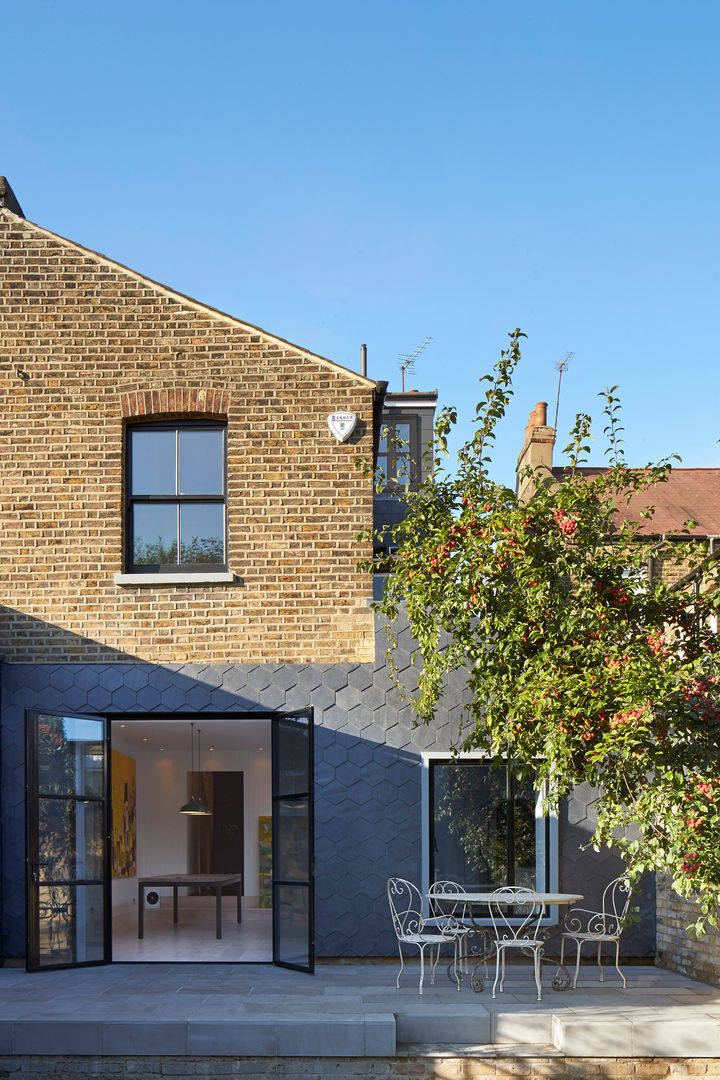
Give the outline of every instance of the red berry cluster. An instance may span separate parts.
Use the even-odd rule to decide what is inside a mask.
[[[573,535],[577,528],[578,523],[577,519],[568,515],[560,508],[556,508],[554,512],[555,521],[563,534],[568,537]]]
[[[636,721],[645,716],[647,711],[645,706],[624,712],[616,712],[610,720],[609,725],[611,729],[616,729],[624,726],[633,725]]]
[[[666,657],[670,655],[665,636],[660,633],[650,633],[647,638],[648,643],[652,652],[662,657]]]

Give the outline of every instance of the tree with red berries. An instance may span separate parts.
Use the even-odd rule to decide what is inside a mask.
[[[394,554],[383,560],[388,575],[383,599],[375,605],[388,624],[392,670],[393,626],[403,610],[417,644],[418,688],[407,692],[419,722],[431,722],[450,673],[461,672],[469,702],[457,749],[480,749],[546,789],[551,807],[582,781],[601,789],[593,844],[619,847],[631,878],[647,870],[667,871],[681,896],[697,895],[701,911],[696,930],[715,924],[720,888],[720,786],[717,749],[720,744],[720,640],[716,632],[720,593],[720,565],[705,544],[687,534],[669,542],[651,534],[652,505],[643,510],[638,520],[620,520],[617,510],[640,492],[652,502],[652,487],[667,480],[672,467],[670,458],[635,470],[625,463],[615,387],[603,393],[608,468],[591,476],[579,469],[589,453],[590,416],[577,416],[561,477],[527,469],[535,493],[527,502],[489,476],[495,431],[512,396],[512,374],[520,358],[521,331],[516,330],[494,369],[475,414],[476,434],[461,450],[452,473],[445,466],[448,436],[457,419],[455,409],[440,412],[421,488],[404,495],[407,516],[393,531]],[[646,575],[649,556],[677,565],[675,585]]]

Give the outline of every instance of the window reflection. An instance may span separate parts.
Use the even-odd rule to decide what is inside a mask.
[[[537,887],[538,852],[535,809],[536,797],[531,781],[515,779],[505,768],[493,768],[481,763],[435,763],[432,768],[432,829],[431,860],[433,880],[456,880],[470,890],[485,891],[504,885]]]
[[[178,452],[178,493],[183,495],[212,494],[223,495],[223,442],[224,434],[222,430],[198,430],[194,431],[181,429],[179,433]]]
[[[136,495],[168,495],[175,494],[177,489],[176,468],[176,433],[171,430],[133,429],[130,434],[130,444],[132,468],[131,473],[132,492]]]
[[[169,565],[177,563],[177,547],[178,509],[176,504],[135,504],[133,511],[133,534],[132,539],[134,560],[135,564]]]
[[[209,504],[181,504],[180,509],[180,531],[181,555],[180,562],[184,564],[222,564],[224,560],[224,506]]]

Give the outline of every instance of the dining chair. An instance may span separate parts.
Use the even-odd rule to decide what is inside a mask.
[[[623,989],[627,988],[627,981],[619,966],[619,943],[628,911],[632,893],[632,889],[627,879],[621,875],[610,882],[604,889],[600,911],[574,907],[567,913],[563,921],[560,964],[563,965],[565,943],[568,938],[576,943],[576,960],[575,971],[572,987],[577,988],[582,946],[588,942],[597,943],[597,961],[600,973],[600,982],[605,981],[602,962],[602,946],[604,942],[615,943],[615,967],[623,982]]]
[[[458,940],[459,922],[451,915],[438,916],[426,922],[422,915],[422,897],[417,887],[409,881],[399,878],[390,878],[387,882],[387,893],[394,930],[397,938],[401,966],[395,983],[398,990],[401,975],[404,969],[403,945],[418,947],[420,955],[419,995],[422,995],[425,969],[425,948],[430,948],[431,983],[434,983],[436,967],[439,959],[441,947],[446,944],[452,946],[454,954],[452,969],[459,992],[461,985],[457,970],[458,960]]]
[[[500,980],[499,992],[503,992],[507,951],[513,949],[532,954],[535,980],[538,993],[538,1000],[542,1000],[540,970],[544,941],[540,936],[541,923],[545,912],[545,905],[541,896],[533,890],[515,886],[507,886],[495,890],[487,900],[495,936],[496,971],[492,997],[496,998],[496,989]]]
[[[457,921],[458,950],[460,967],[464,974],[468,973],[470,953],[475,951],[477,964],[482,963],[485,968],[485,978],[487,979],[486,947],[472,944],[481,938],[484,946],[488,936],[485,928],[481,927],[473,917],[464,886],[451,880],[433,882],[429,896],[430,917],[425,921],[427,925],[450,914]]]

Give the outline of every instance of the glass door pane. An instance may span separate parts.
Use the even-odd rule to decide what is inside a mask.
[[[273,802],[273,959],[276,964],[309,972],[314,969],[313,880],[313,810],[312,793],[313,761],[312,716],[310,712],[291,716],[276,717],[272,720]]]
[[[103,718],[27,713],[28,931],[27,968],[33,970],[103,963],[110,959],[108,927],[109,893],[107,779],[107,724]]]

